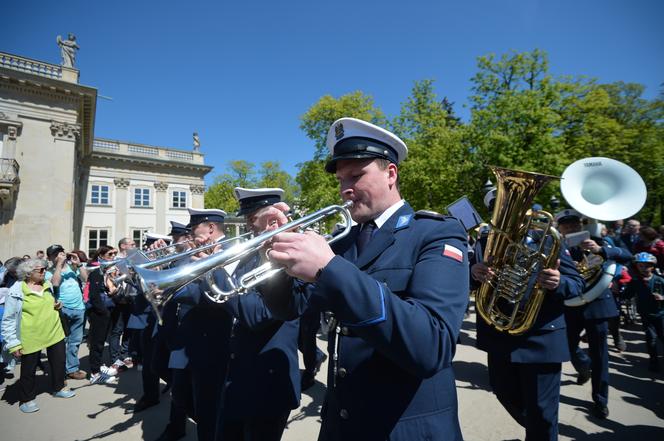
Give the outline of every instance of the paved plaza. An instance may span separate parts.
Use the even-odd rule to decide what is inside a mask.
[[[1,438],[8,441],[83,440],[154,440],[162,431],[168,421],[169,399],[165,394],[160,405],[135,415],[130,412],[141,392],[140,373],[133,369],[122,374],[117,385],[88,385],[87,381],[69,380],[69,384],[77,393],[76,397],[66,400],[53,398],[47,393],[48,379],[45,375],[38,375],[40,395],[36,398],[42,410],[34,414],[21,414],[17,404],[8,404],[9,393],[4,392],[0,407]],[[622,354],[614,350],[610,338],[610,418],[604,421],[591,417],[590,382],[582,386],[576,385],[576,376],[569,362],[563,366],[560,424],[560,440],[624,440],[643,441],[664,439],[664,374],[651,374],[647,369],[647,356],[640,325],[623,331],[628,350]],[[454,362],[457,379],[461,424],[465,440],[470,441],[524,439],[524,431],[508,415],[489,391],[485,354],[475,349],[474,315],[464,322],[461,340]],[[316,439],[320,422],[319,413],[325,390],[325,365],[318,375],[316,385],[302,394],[301,406],[291,412],[287,429],[283,439],[287,441],[307,441]],[[188,435],[185,440],[196,441],[195,424],[188,423]],[[87,350],[84,344],[81,349],[83,368],[87,368]],[[326,349],[325,340],[319,339],[320,348]],[[12,384],[15,380],[8,380],[3,386]]]

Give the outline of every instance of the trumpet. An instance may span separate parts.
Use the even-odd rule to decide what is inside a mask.
[[[235,284],[227,273],[226,278],[232,288],[226,291],[217,286],[213,278],[212,271],[226,266],[238,261],[246,256],[260,251],[267,242],[280,233],[295,229],[302,231],[315,224],[329,217],[341,214],[345,220],[345,228],[335,235],[326,237],[328,243],[333,243],[348,235],[352,227],[352,218],[349,210],[352,206],[352,201],[347,201],[342,205],[332,205],[277,228],[226,249],[207,258],[174,268],[160,271],[152,270],[141,265],[134,267],[136,278],[141,287],[146,298],[153,306],[161,323],[161,309],[173,296],[180,289],[189,283],[201,277],[205,276],[212,294],[206,293],[209,299],[216,303],[223,303],[233,297],[244,294],[253,287],[264,282],[271,277],[285,269],[281,267],[272,267],[271,263],[265,264],[241,278],[239,285]]]
[[[160,252],[166,248],[172,248],[176,245],[189,242],[187,241],[148,251],[142,251],[136,250],[125,258],[104,261],[100,259],[100,265],[104,268],[116,265],[121,275],[112,280],[116,285],[132,277],[135,267],[152,268],[168,265],[178,260],[183,259],[202,252],[206,252],[218,246],[222,247],[230,243],[237,241],[242,241],[248,239],[252,233],[250,232],[242,235],[229,238],[178,253],[172,253],[164,254]],[[151,251],[159,251],[162,257],[154,259],[150,259],[150,255]]]

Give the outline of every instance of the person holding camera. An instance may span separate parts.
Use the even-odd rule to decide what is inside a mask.
[[[54,244],[48,247],[46,252],[50,265],[44,279],[50,281],[55,291],[56,299],[62,304],[61,317],[66,333],[65,341],[66,351],[66,365],[65,370],[67,378],[80,380],[86,378],[86,372],[80,369],[80,363],[78,355],[80,345],[83,338],[83,330],[85,322],[85,306],[83,300],[82,287],[87,280],[88,274],[78,255],[72,252],[66,253],[61,245]]]

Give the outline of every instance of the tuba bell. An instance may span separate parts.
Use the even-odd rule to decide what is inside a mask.
[[[559,233],[552,226],[553,218],[550,213],[542,211],[528,213],[535,197],[547,183],[559,178],[552,176],[497,167],[490,167],[497,180],[497,194],[484,256],[496,274],[493,279],[482,284],[475,294],[476,310],[484,321],[498,330],[514,335],[522,334],[528,331],[535,322],[545,297],[545,290],[537,285],[529,289],[531,280],[541,269],[553,267],[558,257],[561,242]],[[527,246],[528,234],[534,231],[539,237],[539,249],[533,250]]]
[[[570,206],[593,221],[585,227],[593,237],[601,237],[596,220],[610,221],[628,218],[638,212],[645,204],[647,193],[645,183],[639,174],[626,164],[610,158],[600,157],[589,157],[577,161],[568,166],[562,174],[561,193]],[[617,266],[613,260],[605,260],[600,256],[592,255],[577,263],[577,269],[585,280],[587,288],[583,295],[565,300],[565,305],[572,307],[581,306],[594,300],[606,290],[612,282]]]

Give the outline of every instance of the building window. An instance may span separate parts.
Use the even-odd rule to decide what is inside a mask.
[[[172,208],[187,208],[186,192],[184,191],[173,191],[172,196]]]
[[[133,229],[132,232],[132,237],[136,244],[137,244],[137,248],[141,249],[143,248],[144,238],[146,233],[150,231],[150,229],[145,228],[143,229]]]
[[[109,186],[105,185],[93,184],[91,187],[91,196],[90,203],[93,205],[110,205],[109,200]]]
[[[90,255],[101,246],[108,245],[109,231],[106,229],[89,229],[88,232],[88,255]]]
[[[134,197],[134,201],[133,206],[136,207],[151,207],[150,200],[150,188],[135,188],[133,193]]]

